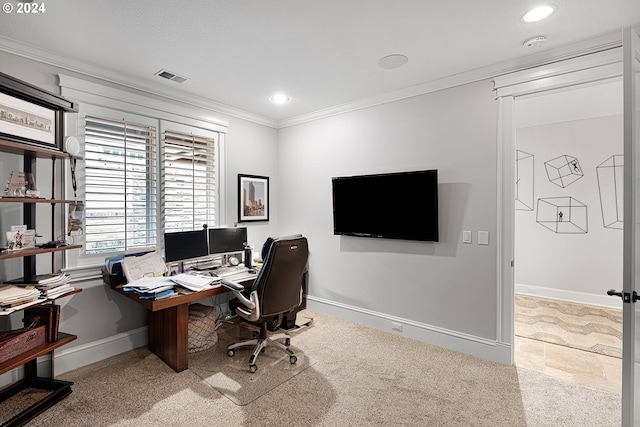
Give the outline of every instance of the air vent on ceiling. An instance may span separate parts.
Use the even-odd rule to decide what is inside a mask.
[[[182,83],[189,79],[188,78],[183,76],[178,75],[169,71],[163,69],[154,74],[156,75],[163,78],[174,81],[178,83]]]

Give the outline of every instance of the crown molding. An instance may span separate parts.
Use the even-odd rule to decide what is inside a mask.
[[[279,120],[275,120],[238,109],[204,98],[190,95],[188,100],[183,92],[170,90],[162,86],[152,86],[133,78],[126,78],[116,72],[110,72],[69,57],[65,57],[4,37],[0,36],[0,50],[19,56],[41,62],[146,93],[229,116],[238,118],[277,129],[288,127],[345,113],[405,99],[453,87],[484,80],[488,80],[574,58],[620,47],[622,43],[622,32],[611,34],[508,61],[433,80],[398,90],[375,95],[313,112]]]
[[[269,118],[255,114],[191,94],[187,98],[184,91],[170,89],[160,85],[151,85],[140,80],[85,63],[77,59],[46,51],[38,47],[0,36],[0,50],[17,56],[32,60],[114,84],[130,89],[148,94],[154,97],[160,97],[183,104],[207,110],[211,112],[245,120],[277,129],[277,122]]]
[[[508,61],[426,82],[421,84],[386,93],[380,94],[310,113],[301,115],[278,121],[278,128],[283,128],[321,119],[340,114],[396,101],[478,81],[494,79],[501,76],[505,76],[503,80],[507,80],[509,75],[574,58],[585,56],[594,53],[611,50],[620,47],[622,42],[622,32],[611,34],[563,47],[554,49],[514,60]]]

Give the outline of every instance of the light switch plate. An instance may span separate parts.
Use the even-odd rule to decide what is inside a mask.
[[[472,243],[472,232],[470,231],[463,231],[462,242],[465,243]]]
[[[478,244],[481,245],[489,245],[489,232],[487,231],[479,231],[478,234]]]

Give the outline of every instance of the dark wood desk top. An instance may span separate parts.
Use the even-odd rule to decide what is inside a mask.
[[[157,311],[176,306],[192,302],[231,291],[217,283],[215,288],[201,291],[181,294],[176,294],[170,297],[158,300],[142,299],[139,298],[139,294],[133,291],[125,291],[122,289],[122,285],[114,287],[112,289],[130,299],[136,302],[151,311]],[[253,284],[254,279],[249,279],[239,282],[247,288]]]

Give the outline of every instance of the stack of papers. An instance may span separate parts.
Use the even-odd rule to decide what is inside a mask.
[[[124,291],[135,291],[143,293],[160,292],[169,288],[173,288],[174,284],[168,277],[160,276],[154,277],[153,275],[148,277],[142,277],[127,284],[123,288]]]
[[[40,290],[43,297],[50,299],[54,299],[69,292],[74,290],[75,288],[68,283],[72,277],[69,274],[63,273],[55,275],[39,280],[35,287]]]
[[[197,292],[202,290],[214,288],[213,283],[221,281],[219,277],[206,276],[200,275],[195,275],[183,273],[168,277],[170,280],[183,287],[189,290]]]
[[[123,291],[136,291],[141,299],[152,299],[156,300],[169,297],[175,293],[174,286],[178,285],[188,290],[196,292],[214,287],[213,282],[220,282],[220,278],[208,276],[185,274],[180,274],[168,277],[160,276],[154,276],[142,277],[123,286]]]
[[[0,309],[4,310],[17,309],[40,302],[40,291],[33,287],[20,287],[12,285],[10,285],[0,288]]]

